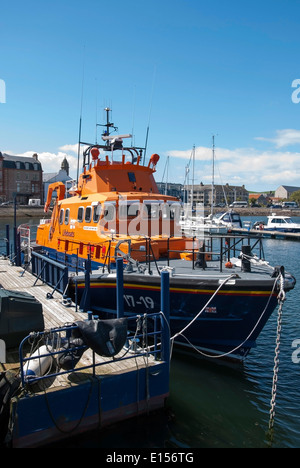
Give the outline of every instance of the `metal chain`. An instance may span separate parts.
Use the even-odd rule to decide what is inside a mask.
[[[278,295],[278,301],[279,305],[277,322],[277,326],[276,343],[274,360],[273,377],[271,404],[270,412],[269,427],[269,431],[272,441],[273,437],[273,432],[275,417],[275,412],[277,391],[277,387],[279,367],[280,342],[281,338],[282,320],[282,316],[283,304],[285,300],[284,281],[284,273],[282,270],[280,277],[280,291]]]
[[[278,374],[279,368],[280,340],[281,336],[282,318],[282,305],[281,303],[278,311],[277,330],[276,343],[274,360],[273,377],[272,393],[271,404],[270,414],[269,429],[273,429],[275,416],[275,412],[276,400],[277,390]]]

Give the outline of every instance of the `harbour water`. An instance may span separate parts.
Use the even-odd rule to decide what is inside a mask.
[[[227,365],[202,359],[194,353],[187,355],[173,353],[171,364],[170,396],[167,410],[122,423],[108,428],[65,441],[55,446],[83,448],[141,448],[162,449],[223,448],[300,448],[300,350],[297,354],[296,341],[299,340],[298,349],[300,349],[300,310],[298,289],[300,282],[300,242],[266,239],[264,245],[266,259],[273,265],[282,265],[297,278],[296,289],[289,293],[283,307],[283,316],[280,346],[280,358],[276,400],[276,407],[273,440],[271,445],[268,435],[269,414],[272,385],[277,323],[277,310],[272,316],[258,339],[257,348],[253,349],[242,365]],[[5,224],[12,221],[1,219],[0,239],[5,236]],[[37,220],[30,220],[28,224],[36,224]],[[25,220],[18,220],[19,225]]]

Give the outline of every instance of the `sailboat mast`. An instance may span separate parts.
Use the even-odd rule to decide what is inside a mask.
[[[195,162],[195,145],[193,145],[193,157],[192,174],[192,184],[191,201],[191,207],[193,210],[194,194],[194,178]]]
[[[211,203],[211,213],[213,216],[214,206],[214,173],[215,155],[215,137],[213,134],[212,139],[212,186]]]

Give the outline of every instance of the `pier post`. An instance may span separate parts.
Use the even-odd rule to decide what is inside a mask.
[[[10,228],[9,224],[6,224],[6,255],[9,259],[10,253]]]
[[[123,282],[123,259],[121,258],[117,258],[116,261],[116,283],[117,305],[117,318],[125,317],[124,316],[124,294],[123,289],[124,291]]]
[[[88,257],[85,262],[85,286],[83,294],[81,300],[79,310],[80,308],[80,311],[86,312],[91,309],[90,308],[90,283],[91,263],[90,257],[88,254]]]
[[[251,270],[251,265],[250,261],[251,253],[251,246],[249,245],[243,245],[242,248],[242,271],[245,272],[250,272]]]
[[[169,271],[161,271],[161,312],[163,313],[162,322],[162,360],[169,362],[170,360],[170,333],[169,328],[170,306],[170,296],[169,275]]]

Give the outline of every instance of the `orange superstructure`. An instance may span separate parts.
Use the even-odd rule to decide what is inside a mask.
[[[68,192],[65,198],[65,184],[57,183],[50,185],[45,205],[45,212],[49,209],[53,193],[56,191],[57,196],[51,219],[39,225],[35,242],[53,256],[62,255],[85,259],[89,256],[92,261],[103,265],[114,261],[118,254],[141,262],[146,260],[146,256],[150,255],[148,241],[151,237],[151,255],[157,259],[167,255],[168,250],[183,250],[186,239],[182,237],[179,222],[180,204],[178,199],[160,194],[153,176],[159,159],[158,154],[153,154],[147,164],[142,163],[142,151],[135,148],[123,147],[123,137],[110,137],[106,132],[104,137],[107,141],[106,145],[89,145],[84,152],[83,170],[76,184]]]

